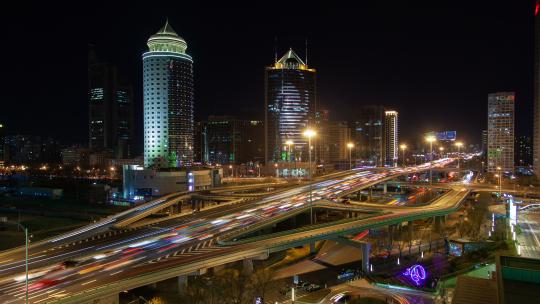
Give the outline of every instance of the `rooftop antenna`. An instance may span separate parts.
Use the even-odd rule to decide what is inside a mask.
[[[305,43],[305,64],[307,68],[308,65],[308,40],[306,36]]]
[[[275,59],[274,63],[277,63],[277,36],[275,36],[274,47],[274,55]]]

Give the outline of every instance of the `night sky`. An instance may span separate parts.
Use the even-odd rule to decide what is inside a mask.
[[[49,2],[35,4],[19,1],[18,7],[2,10],[0,23],[2,30],[2,88],[0,120],[8,126],[9,133],[45,135],[59,139],[64,143],[87,143],[87,58],[88,44],[94,44],[100,60],[115,63],[134,85],[138,142],[142,143],[142,54],[146,49],[146,39],[164,25],[166,16],[176,32],[187,41],[189,54],[194,58],[196,119],[200,120],[210,115],[232,114],[247,118],[263,118],[263,68],[273,63],[275,36],[278,40],[279,57],[291,46],[304,58],[304,38],[309,40],[308,64],[318,71],[318,101],[321,106],[330,110],[332,119],[352,119],[355,107],[364,104],[382,104],[400,111],[400,135],[403,141],[416,142],[420,133],[432,129],[458,130],[458,136],[469,143],[477,143],[486,124],[487,94],[496,91],[512,90],[517,92],[517,134],[531,135],[532,131],[533,49],[533,0],[491,1],[424,1],[415,5],[404,3],[410,1],[358,1],[354,7],[351,1],[322,1],[318,4],[286,1],[271,1],[269,5],[242,4],[223,1],[218,5],[200,1],[176,1],[166,4],[153,1],[117,3],[93,1],[78,7],[55,6]]]

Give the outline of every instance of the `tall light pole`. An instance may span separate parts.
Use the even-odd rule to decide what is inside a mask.
[[[436,140],[436,137],[432,135],[431,135],[424,138],[429,142],[430,146],[430,169],[429,173],[430,185],[432,185],[432,166],[431,162],[433,161],[433,142],[437,141]]]
[[[354,147],[354,143],[350,142],[346,144],[348,145],[347,146],[349,151],[349,170],[352,170],[352,148]]]
[[[308,138],[309,164],[309,191],[310,211],[310,223],[313,224],[313,218],[312,197],[312,174],[311,153],[311,138],[315,136],[316,134],[315,130],[310,129],[306,129],[308,130],[304,131],[303,135]]]
[[[233,178],[234,178],[234,174],[233,167],[232,165],[229,165],[230,172],[230,176]]]
[[[460,166],[460,149],[463,145],[463,143],[461,142],[456,142],[455,144],[458,149],[458,156],[457,154],[458,162],[457,166],[458,168],[458,181],[459,179],[461,174],[459,173],[461,173]]]
[[[407,145],[405,144],[401,144],[400,147],[402,151],[402,164],[404,168],[405,166],[405,150],[407,149]]]
[[[439,147],[440,154],[440,158],[445,158],[443,157],[444,155],[444,147],[440,146],[442,147]]]
[[[28,281],[28,250],[29,242],[28,229],[19,222],[15,222],[15,224],[17,224],[19,228],[23,228],[25,235],[25,304],[29,304]],[[14,222],[12,222],[11,221],[12,225]]]
[[[291,146],[294,144],[292,140],[288,140],[284,143],[288,146],[288,151],[289,155],[288,160],[288,168],[290,177],[292,177],[291,164],[291,152],[292,154]]]
[[[502,196],[502,168],[498,166],[497,168],[496,168],[498,172],[499,184],[499,198],[503,197]]]

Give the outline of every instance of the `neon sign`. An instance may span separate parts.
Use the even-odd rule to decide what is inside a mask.
[[[426,279],[427,275],[427,273],[423,266],[418,264],[416,264],[412,266],[408,268],[407,268],[403,274],[404,276],[408,276],[412,281],[414,281],[417,286],[420,285],[421,282]]]

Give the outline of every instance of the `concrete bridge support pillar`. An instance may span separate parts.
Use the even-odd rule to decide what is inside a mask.
[[[369,273],[370,267],[370,259],[369,261],[370,254],[370,250],[371,246],[370,243],[364,242],[362,244],[361,242],[362,260],[362,271],[365,273]]]
[[[251,275],[253,272],[253,261],[251,258],[247,258],[243,260],[243,273],[246,275]]]
[[[315,242],[312,242],[309,244],[310,248],[310,254],[312,254],[316,252],[315,246]]]
[[[387,183],[383,183],[383,194],[386,194],[387,192]]]
[[[180,275],[182,276],[178,276],[177,284],[178,290],[178,294],[183,295],[188,285],[188,276],[186,275]]]

